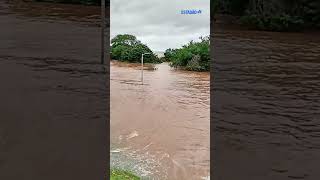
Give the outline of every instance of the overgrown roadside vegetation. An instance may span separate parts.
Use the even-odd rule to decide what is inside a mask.
[[[224,14],[231,15],[239,17],[238,22],[244,25],[254,29],[276,31],[300,31],[310,29],[320,29],[320,0],[214,0],[212,3],[212,9],[213,13]]]
[[[110,180],[139,180],[141,179],[137,176],[129,172],[121,170],[116,169],[112,169],[111,172],[110,176]]]
[[[184,70],[197,71],[209,71],[210,69],[210,40],[209,36],[205,36],[207,37],[200,37],[200,41],[197,42],[191,41],[186,45],[185,44],[182,48],[176,49],[167,49],[165,52],[165,59],[169,62],[172,67],[186,69]]]

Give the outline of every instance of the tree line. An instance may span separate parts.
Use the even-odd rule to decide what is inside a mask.
[[[297,31],[307,29],[320,29],[320,0],[214,0],[211,5],[212,10],[213,14],[226,14],[240,17],[239,22],[243,24],[254,28],[263,30],[282,31]]]
[[[101,0],[34,0],[36,1],[43,2],[47,2],[62,3],[77,4],[93,5],[99,5],[101,4]],[[109,0],[106,0],[106,4],[109,4]]]
[[[210,47],[210,41],[209,36],[199,38],[199,42],[191,41],[185,45],[180,48],[174,49],[169,48],[164,52],[164,57],[160,58],[156,56],[148,46],[142,43],[135,36],[128,34],[120,34],[111,39],[111,59],[115,60],[133,63],[139,63],[141,60],[141,55],[144,53],[148,53],[150,54],[144,57],[144,62],[149,63],[160,63],[165,61],[170,63],[170,67],[179,68],[192,71],[209,71],[210,67],[210,55],[209,51]]]
[[[298,31],[308,29],[320,29],[320,0],[211,0],[211,7],[212,15],[217,13],[230,15],[237,16],[240,23],[249,27],[262,30],[281,31]],[[100,5],[101,0],[34,0],[37,1],[47,2],[68,3],[78,4],[95,5]],[[106,0],[106,4],[109,4],[110,0]]]

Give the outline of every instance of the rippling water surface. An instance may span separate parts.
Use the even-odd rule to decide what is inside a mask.
[[[48,180],[53,179],[101,179],[105,174],[105,161],[108,150],[105,146],[106,134],[106,119],[109,115],[107,107],[108,101],[107,73],[110,73],[99,62],[100,32],[99,28],[86,23],[71,21],[63,17],[53,17],[46,12],[65,7],[61,5],[38,3],[26,3],[19,0],[22,4],[8,3],[16,0],[0,0],[0,6],[0,107],[0,179],[35,179],[40,178]],[[79,14],[71,11],[75,9],[86,10],[84,6],[68,5],[64,12],[73,16]]]
[[[320,159],[320,34],[286,33],[280,33],[245,31],[217,28],[214,37],[214,56],[213,109],[213,122],[214,130],[213,134],[215,155],[213,159],[217,179],[245,179],[250,176],[254,179],[318,179],[320,175],[318,168]]]
[[[121,63],[111,62],[111,141],[112,145],[111,156],[111,163],[113,167],[118,167],[130,170],[140,175],[145,179],[195,179],[193,180],[202,179],[209,176],[209,108],[209,73],[202,73],[178,71],[172,69],[165,63],[157,65],[155,70],[148,70],[144,71],[144,84],[142,85],[140,78],[140,66]]]

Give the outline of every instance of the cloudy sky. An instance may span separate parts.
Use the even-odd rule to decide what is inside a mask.
[[[110,4],[111,38],[115,37],[118,34],[131,34],[136,36],[142,43],[146,44],[154,51],[164,51],[169,48],[178,48],[192,40],[197,40],[201,36],[205,36],[210,34],[210,0],[110,0]],[[192,9],[201,10],[202,14],[181,14],[181,10],[194,10]]]

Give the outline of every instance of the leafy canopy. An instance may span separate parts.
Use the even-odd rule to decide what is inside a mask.
[[[140,62],[141,60],[141,55],[144,53],[151,53],[148,55],[144,56],[144,62],[149,63],[155,63],[160,62],[160,61],[147,45],[144,44],[139,41],[135,36],[127,34],[121,34],[114,37],[111,41],[111,58],[115,60],[131,62]]]

